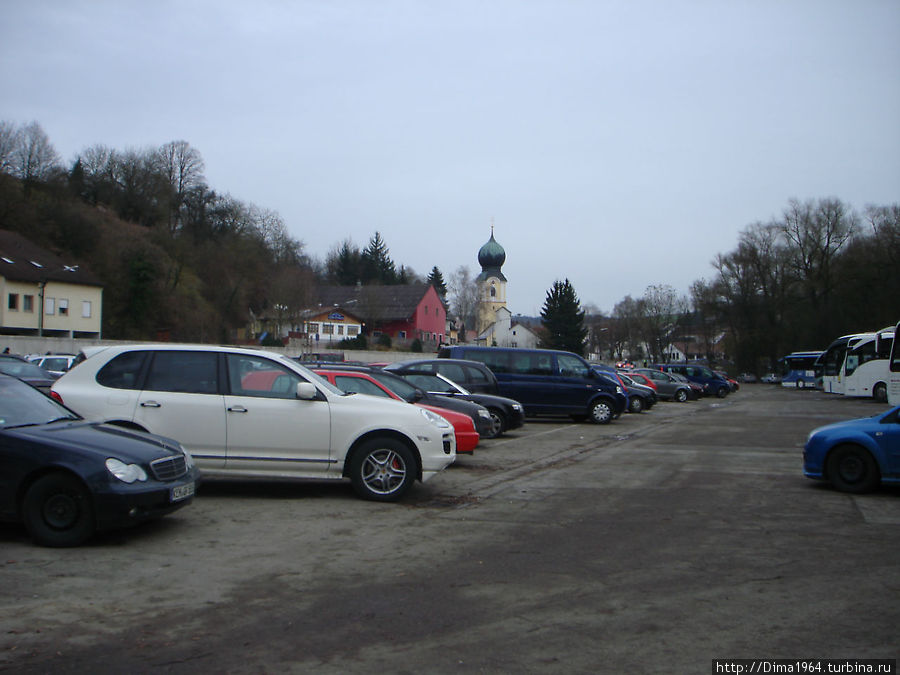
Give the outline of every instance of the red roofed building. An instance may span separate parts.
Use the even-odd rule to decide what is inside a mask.
[[[426,284],[404,285],[328,286],[319,288],[315,299],[323,312],[328,308],[338,308],[359,318],[364,322],[363,332],[372,337],[387,335],[395,340],[411,342],[416,339],[436,347],[444,342],[447,316],[445,306],[433,286]]]

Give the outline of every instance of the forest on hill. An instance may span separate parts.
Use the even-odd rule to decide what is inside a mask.
[[[376,231],[364,249],[342,240],[321,260],[309,254],[277,213],[218,192],[206,183],[202,155],[186,141],[174,141],[155,148],[122,151],[95,144],[64,165],[38,123],[18,125],[0,121],[0,229],[16,231],[73,263],[86,265],[104,284],[103,336],[121,339],[151,339],[163,332],[175,341],[230,342],[250,320],[277,305],[290,313],[305,310],[319,284],[426,282],[410,266],[394,264],[382,234]],[[837,335],[883,328],[900,320],[900,204],[866,205],[861,213],[835,197],[789,202],[780,218],[746,225],[732,251],[717,254],[711,262],[712,277],[696,279],[686,296],[656,279],[666,272],[647,269],[648,285],[643,297],[625,296],[608,315],[593,307],[587,311],[587,351],[607,357],[625,353],[659,360],[667,343],[686,336],[709,345],[727,334],[727,352],[738,369],[758,371],[792,350],[824,348]],[[447,293],[452,315],[473,326],[476,292],[468,267],[460,266],[445,283],[439,268],[433,266],[427,280]]]
[[[40,126],[35,123],[21,127],[0,121],[0,228],[18,232],[72,263],[86,265],[104,284],[103,335],[113,339],[148,339],[165,332],[172,340],[209,342],[228,341],[255,316],[278,304],[299,312],[306,307],[318,283],[407,283],[425,280],[405,265],[397,268],[380,233],[376,232],[363,250],[346,240],[320,261],[306,253],[303,242],[291,236],[279,214],[216,191],[205,182],[203,156],[186,141],[170,142],[158,148],[121,151],[98,145],[87,148],[66,169]]]

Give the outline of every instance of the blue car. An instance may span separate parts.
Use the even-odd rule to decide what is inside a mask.
[[[900,484],[900,406],[887,412],[870,417],[845,421],[816,428],[809,434],[803,453],[803,472],[808,478],[828,481],[838,490],[857,494],[872,491],[880,484]]]

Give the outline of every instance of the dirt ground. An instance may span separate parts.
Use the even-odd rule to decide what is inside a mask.
[[[155,523],[100,536],[82,549],[35,548],[19,526],[0,525],[0,670],[26,673],[165,672],[616,673],[708,673],[715,658],[897,658],[900,587],[900,490],[891,487],[863,497],[841,494],[801,476],[801,450],[808,432],[817,425],[885,410],[876,403],[766,385],[748,385],[726,399],[660,404],[647,413],[626,416],[605,427],[562,420],[531,421],[522,429],[482,445],[396,505],[357,500],[348,484],[206,482],[192,505]]]

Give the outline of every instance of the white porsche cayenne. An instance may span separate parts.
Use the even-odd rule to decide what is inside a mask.
[[[358,394],[346,394],[290,358],[259,350],[202,345],[147,345],[112,346],[97,350],[54,383],[51,395],[89,420],[104,421],[175,438],[192,454],[204,479],[228,476],[262,478],[349,478],[360,496],[377,501],[395,501],[404,495],[416,479],[426,481],[453,462],[457,453],[453,427],[441,416],[408,403]]]

